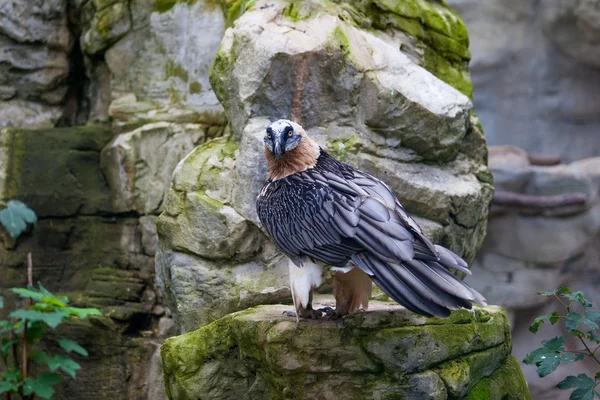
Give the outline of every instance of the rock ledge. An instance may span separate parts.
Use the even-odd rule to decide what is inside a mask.
[[[278,305],[260,306],[228,315],[195,331],[167,340],[162,348],[166,388],[170,399],[470,399],[491,398],[506,399],[531,399],[517,361],[510,355],[511,341],[508,321],[503,309],[491,306],[453,312],[448,319],[422,318],[390,303],[375,302],[370,311],[347,317],[340,321],[302,321],[298,324],[291,318],[281,315],[290,306]],[[320,302],[328,305],[329,299]]]

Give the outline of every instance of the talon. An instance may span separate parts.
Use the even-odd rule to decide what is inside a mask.
[[[327,317],[327,319],[331,320],[335,320],[339,319],[343,317],[343,314],[338,313],[334,308],[330,307],[324,307],[317,310],[320,311],[324,313]]]
[[[327,316],[330,316],[335,313],[335,309],[334,309],[331,307],[327,306],[325,307],[320,308],[316,311],[319,311],[323,313]]]
[[[306,309],[301,309],[298,314],[301,319],[319,319],[322,317],[322,313],[320,310]]]

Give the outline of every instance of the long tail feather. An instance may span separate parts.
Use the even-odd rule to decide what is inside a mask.
[[[414,259],[409,261],[397,262],[384,261],[372,253],[366,252],[361,260],[369,270],[373,272],[372,279],[384,292],[397,302],[412,311],[427,316],[448,317],[451,309],[464,308],[471,309],[473,302],[486,305],[486,301],[480,294],[449,272],[447,268],[438,262],[428,258],[424,260]],[[449,267],[461,270],[464,262],[461,258],[443,247],[439,247],[447,252],[440,251],[440,261],[449,263]]]

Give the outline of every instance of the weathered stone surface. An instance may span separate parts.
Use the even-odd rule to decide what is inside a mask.
[[[163,388],[156,386],[154,381],[146,380],[146,376],[160,378],[152,370],[154,365],[151,361],[154,355],[159,349],[159,343],[156,339],[150,338],[134,337],[125,334],[108,318],[95,318],[90,321],[84,321],[61,326],[56,335],[69,337],[81,344],[89,353],[88,357],[71,355],[82,367],[77,373],[77,379],[65,379],[63,383],[55,387],[57,393],[53,396],[58,399],[104,399],[127,400],[163,400],[167,398]],[[58,349],[49,349],[53,352]]]
[[[468,98],[417,64],[419,57],[403,54],[389,32],[361,29],[357,17],[366,18],[372,26],[378,26],[367,11],[376,5],[326,2],[258,2],[246,10],[225,34],[211,71],[211,82],[226,111],[232,135],[207,142],[192,152],[175,170],[172,187],[158,222],[159,250],[157,257],[157,276],[180,329],[188,331],[234,311],[255,305],[282,301],[288,297],[285,262],[258,228],[254,201],[266,174],[262,137],[270,120],[289,117],[301,123],[312,137],[335,156],[351,164],[369,171],[389,183],[409,210],[417,216],[432,238],[471,260],[483,237],[488,206],[492,191],[486,163],[485,143]],[[451,20],[442,30],[459,42],[466,41],[464,30],[452,12],[437,3],[415,2],[412,10],[387,10],[386,14],[410,12],[427,14],[424,24],[434,28],[439,17]],[[397,34],[415,47],[423,37],[401,35]]]
[[[600,36],[600,2],[596,0],[578,0],[565,4],[553,1],[547,6],[543,8],[542,17],[543,31],[547,36],[560,50],[576,60],[595,68],[600,68],[600,44],[598,40]]]
[[[387,398],[421,399],[474,398],[472,392],[482,386],[496,385],[499,393],[513,393],[512,399],[529,399],[528,391],[520,370],[509,355],[511,346],[508,322],[504,313],[496,307],[476,308],[475,312],[455,311],[449,319],[420,319],[398,306],[376,304],[373,311],[352,315],[340,321],[304,321],[298,325],[293,319],[280,315],[288,306],[262,306],[229,315],[193,332],[167,340],[161,349],[167,393],[170,399],[197,398],[208,399],[251,398],[288,399]],[[333,299],[320,299],[326,305]]]
[[[132,2],[130,18],[126,2],[120,1],[109,7],[95,10],[90,28],[83,36],[84,49],[89,54],[103,54],[110,73],[110,115],[117,120],[116,124],[136,124],[161,120],[165,121],[224,125],[223,110],[209,84],[208,73],[225,28],[225,19],[221,8],[212,1],[202,0],[191,2],[159,1],[140,1]]]
[[[166,191],[177,163],[197,145],[205,140],[207,127],[193,124],[179,125],[163,122],[145,125],[131,132],[121,134],[117,136],[101,151],[101,163],[104,173],[111,188],[111,199],[112,209],[116,212],[136,211],[142,214],[151,214],[160,212],[166,196]]]
[[[597,156],[600,152],[600,143],[597,139],[597,133],[600,128],[600,41],[599,14],[600,0],[575,0],[567,2],[556,0],[540,2],[533,0],[510,0],[499,2],[472,0],[449,0],[448,4],[459,13],[469,29],[472,57],[470,68],[475,89],[474,100],[490,145],[516,145],[532,153],[553,153],[562,155],[566,162]]]
[[[109,142],[112,135],[108,127],[98,126],[72,128],[37,130],[28,130],[6,129],[0,130],[0,155],[2,170],[0,177],[0,188],[3,198],[18,198],[34,210],[39,217],[64,217],[79,214],[91,214],[110,211],[109,191],[99,164],[100,149]]]
[[[68,87],[66,82],[70,69],[68,57],[73,40],[68,28],[66,7],[67,0],[50,0],[42,2],[35,2],[15,0],[6,0],[0,8],[0,127],[23,127],[36,128],[53,126],[63,113],[62,102],[67,92]]]

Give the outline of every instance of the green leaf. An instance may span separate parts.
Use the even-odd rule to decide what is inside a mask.
[[[0,335],[7,333],[13,329],[14,329],[14,324],[10,321],[5,320],[1,320],[0,323]]]
[[[560,360],[565,363],[568,364],[578,361],[582,360],[585,358],[585,354],[566,353],[562,353],[560,357]]]
[[[74,316],[81,319],[85,319],[89,316],[102,316],[103,314],[96,308],[81,308],[71,307],[67,307],[60,311],[66,316]]]
[[[585,314],[586,318],[598,324],[599,322],[600,324],[600,312],[597,311],[593,309],[587,309],[585,312]]]
[[[47,372],[41,372],[35,380],[31,378],[26,378],[23,385],[23,395],[28,396],[33,393],[39,397],[46,399],[50,399],[55,392],[52,386],[57,384],[61,382],[62,379],[59,374]]]
[[[22,298],[32,298],[30,299],[37,301],[41,301],[45,295],[41,293],[34,289],[16,288],[11,288],[10,291],[17,294]]]
[[[593,331],[597,331],[599,327],[594,321],[577,313],[573,312],[569,312],[567,315],[567,318],[565,322],[565,326],[569,332],[573,333],[579,331],[579,323],[583,323],[589,327]]]
[[[26,289],[22,288],[15,288],[9,289],[23,298],[30,298],[37,302],[45,303],[56,306],[61,308],[66,306],[68,302],[68,298],[61,296],[56,296],[49,292],[44,288],[40,284],[40,288],[44,290],[39,291],[32,287]]]
[[[82,368],[78,363],[67,357],[60,355],[56,355],[53,357],[42,351],[37,351],[33,357],[37,362],[42,363],[47,365],[50,371],[54,372],[60,369],[74,378],[76,375],[76,371]]]
[[[19,343],[18,340],[9,340],[5,338],[2,339],[1,353],[2,353],[5,358],[12,347],[14,345],[12,344],[17,344]]]
[[[558,321],[559,317],[559,315],[555,312],[550,313],[552,314],[548,314],[540,316],[535,319],[533,324],[529,327],[529,332],[530,330],[534,334],[538,332],[539,328],[540,325],[546,321],[548,321],[553,325]]]
[[[535,350],[527,355],[522,361],[526,364],[535,364],[537,367],[537,372],[540,377],[544,377],[554,371],[560,363],[560,353],[564,351],[564,337],[556,337],[552,339],[542,341],[542,347]]]
[[[37,218],[34,212],[23,203],[15,200],[11,200],[7,204],[6,208],[0,210],[0,222],[12,238],[15,239],[19,237],[22,232],[26,230],[28,224],[34,224],[37,222]]]
[[[20,382],[0,381],[0,395],[1,393],[10,392],[14,392],[18,391],[19,387],[22,386]]]
[[[21,373],[18,369],[14,368],[6,371],[0,374],[0,377],[6,380],[11,381],[19,381],[21,377]]]
[[[595,341],[596,343],[600,343],[600,335],[594,332],[588,332],[587,334],[587,338],[592,341]]]
[[[87,350],[74,341],[69,339],[62,338],[57,340],[57,341],[62,348],[68,353],[72,351],[83,356],[88,356],[88,354]]]
[[[64,319],[64,315],[60,312],[53,312],[47,313],[34,310],[16,310],[9,314],[9,317],[14,318],[31,321],[33,322],[40,321],[46,323],[49,327],[55,328],[62,323]]]
[[[563,295],[561,296],[571,301],[574,301],[580,304],[584,307],[591,307],[592,303],[584,297],[584,296],[583,292],[579,291],[571,293],[569,293],[561,294]]]
[[[548,297],[555,295],[561,294],[563,293],[570,294],[571,292],[568,288],[564,287],[561,287],[561,288],[548,292],[536,292],[537,295],[542,295]]]
[[[20,378],[20,371],[16,369],[10,369],[0,374],[0,393],[11,392],[17,391],[21,385]]]
[[[594,380],[585,374],[581,374],[576,377],[571,375],[567,377],[556,386],[560,389],[563,390],[574,388],[577,389],[570,394],[570,400],[593,400],[594,396],[594,387],[595,383]]]
[[[27,337],[27,343],[31,344],[35,343],[40,340],[43,336],[44,331],[46,328],[45,324],[41,322],[31,322],[28,324]]]

